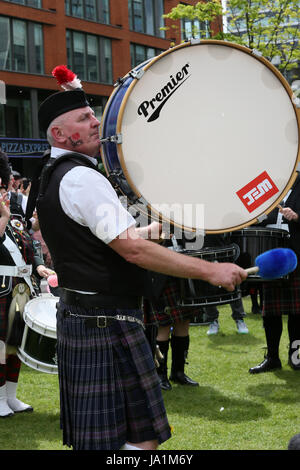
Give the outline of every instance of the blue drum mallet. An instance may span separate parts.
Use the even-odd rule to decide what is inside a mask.
[[[288,248],[276,248],[265,252],[256,257],[255,262],[256,267],[247,268],[246,271],[250,274],[254,274],[258,273],[262,279],[269,279],[267,280],[277,279],[287,275],[296,269],[297,265],[297,257],[294,251]]]

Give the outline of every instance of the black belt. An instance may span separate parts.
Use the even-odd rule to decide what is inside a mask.
[[[116,321],[122,321],[131,322],[137,323],[145,329],[145,326],[142,320],[139,319],[132,316],[126,315],[118,314],[114,316],[91,316],[74,314],[68,311],[65,311],[64,314],[65,317],[73,317],[82,319],[85,323],[87,327],[94,328],[105,328],[109,326]]]
[[[60,299],[65,303],[69,305],[76,305],[80,307],[89,308],[96,308],[103,309],[101,308],[122,309],[140,309],[140,301],[139,297],[127,296],[122,295],[118,296],[112,296],[100,294],[82,294],[77,292],[71,291],[65,289],[61,289],[60,295]]]

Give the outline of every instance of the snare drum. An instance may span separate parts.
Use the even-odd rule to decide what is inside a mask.
[[[101,123],[101,157],[109,179],[140,211],[150,212],[152,218],[192,232],[221,233],[239,229],[257,222],[259,217],[271,211],[283,198],[294,182],[299,156],[299,119],[292,98],[292,92],[286,80],[271,63],[246,47],[224,41],[208,40],[197,41],[193,40],[170,49],[134,69],[119,82],[106,105]]]
[[[228,291],[222,287],[214,286],[202,280],[186,279],[181,279],[181,294],[180,305],[186,307],[216,305],[220,305],[230,303],[241,298],[241,294],[240,290],[237,286],[234,291]],[[180,252],[186,255],[191,256],[213,262],[234,262],[239,252],[238,246],[233,245],[220,248],[212,248],[208,247],[198,251],[194,251],[184,250]]]
[[[287,248],[288,246],[289,232],[285,230],[275,228],[261,227],[248,227],[241,230],[238,230],[230,234],[231,241],[236,243],[240,249],[240,254],[236,261],[238,265],[245,269],[250,267],[255,266],[255,260],[257,256],[266,251],[276,248]],[[261,277],[257,274],[253,275],[249,275],[246,282],[253,282],[262,281]],[[267,280],[263,281],[267,283]]]
[[[56,305],[59,299],[51,294],[41,294],[40,296],[29,301],[26,305],[23,314],[25,325],[22,341],[17,353],[20,360],[28,366],[38,371],[53,374],[57,374],[57,365],[56,344],[57,340],[56,331]]]

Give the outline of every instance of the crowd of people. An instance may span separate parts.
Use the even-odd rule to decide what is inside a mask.
[[[33,411],[33,407],[19,400],[16,396],[21,366],[21,362],[17,354],[17,350],[20,345],[24,328],[22,317],[26,303],[34,296],[38,295],[40,280],[49,276],[54,271],[45,265],[44,258],[33,236],[34,231],[30,227],[30,221],[26,222],[25,216],[28,194],[27,188],[24,189],[23,181],[20,175],[12,170],[6,154],[0,151],[0,178],[1,182],[0,205],[0,276],[1,280],[0,295],[0,339],[3,352],[0,365],[0,417],[4,418],[12,416],[17,413]],[[22,267],[24,273],[20,274],[17,267]]]
[[[21,330],[12,341],[8,337],[8,313],[15,287],[23,283],[30,295],[39,290],[39,281],[56,271],[60,288],[60,298],[57,310],[57,349],[61,423],[64,444],[76,450],[154,450],[172,436],[161,390],[172,390],[171,382],[184,386],[198,387],[198,383],[185,374],[185,364],[190,345],[189,323],[197,308],[183,309],[178,305],[180,279],[198,279],[214,286],[221,286],[230,292],[247,280],[247,272],[234,262],[214,263],[172,251],[161,244],[161,225],[155,222],[146,227],[136,228],[134,219],[121,204],[113,187],[98,169],[96,158],[100,150],[99,123],[81,88],[51,94],[42,104],[39,111],[40,126],[46,133],[52,151],[42,172],[35,211],[30,218],[24,219],[24,209],[27,203],[23,180],[17,188],[6,155],[2,154],[0,172],[2,191],[0,199],[1,273],[4,287],[0,299],[0,339],[7,345],[6,364],[0,364],[0,416],[7,417],[17,412],[32,411],[32,407],[15,398],[21,362],[16,353]],[[300,280],[298,268],[286,282],[267,284],[263,290],[263,315],[268,351],[265,361],[248,372],[253,373],[268,372],[280,367],[278,348],[281,332],[281,314],[288,313],[290,342],[289,361],[294,370],[299,370],[296,358],[300,336],[300,305],[297,301]],[[290,231],[290,245],[298,255],[300,201],[297,179],[286,205],[280,212],[286,218]],[[238,299],[232,309],[238,332],[244,334],[249,332],[244,320],[245,314],[242,301]],[[23,256],[24,265],[32,267],[34,276],[16,277],[11,268],[15,266],[14,251]],[[154,295],[148,273],[164,276],[159,293]],[[218,334],[218,311],[215,307],[209,313],[211,321],[208,334]],[[169,344],[172,350],[171,374],[168,378],[168,356]],[[101,205],[111,208],[104,217]],[[154,361],[158,350],[160,354],[158,366]],[[147,327],[151,327],[151,341],[147,335]],[[43,247],[43,253],[36,251],[37,245]]]

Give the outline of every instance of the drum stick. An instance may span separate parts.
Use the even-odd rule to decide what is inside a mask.
[[[253,267],[247,268],[244,270],[249,274],[255,274],[259,272],[259,267],[257,266]]]
[[[277,279],[281,277],[285,276],[295,270],[297,266],[297,257],[293,250],[286,248],[274,248],[276,249],[269,250],[263,253],[256,257],[255,262],[256,266],[245,269],[248,274],[254,274],[258,272],[262,279]]]

